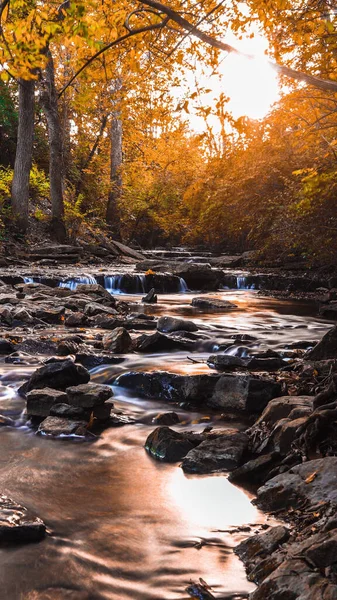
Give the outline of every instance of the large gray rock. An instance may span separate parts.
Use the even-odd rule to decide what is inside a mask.
[[[194,332],[198,330],[197,325],[192,321],[180,318],[177,318],[169,316],[164,316],[159,318],[157,325],[158,331],[165,333],[169,333],[177,331],[185,331]]]
[[[247,412],[257,413],[261,412],[272,398],[279,395],[282,387],[271,379],[252,377],[247,375],[219,374],[207,374],[187,376],[165,372],[157,371],[152,373],[144,372],[131,372],[121,375],[116,381],[117,385],[131,389],[142,397],[157,399],[163,399],[170,402],[183,402],[195,405],[206,405],[228,411]]]
[[[236,430],[226,430],[214,439],[210,438],[204,441],[199,445],[187,454],[182,463],[182,467],[185,472],[192,473],[209,473],[215,471],[227,471],[237,468],[241,462],[243,454],[247,448],[248,444],[248,437],[244,432],[240,432]]]
[[[258,489],[256,502],[258,506],[265,510],[272,511],[281,509],[285,509],[291,506],[295,508],[305,503],[309,506],[321,502],[329,502],[333,505],[337,505],[337,457],[326,457],[320,459],[312,460],[293,467],[287,472],[279,475],[271,479],[263,486]]]
[[[12,353],[15,351],[15,347],[13,343],[6,339],[2,338],[0,338],[0,355],[7,355]]]
[[[119,354],[126,353],[130,351],[132,344],[132,339],[130,335],[127,330],[123,327],[118,327],[110,333],[103,336],[103,345],[104,349],[108,350],[114,353]]]
[[[11,499],[4,495],[0,495],[0,544],[20,544],[39,541],[45,537],[46,531],[46,527],[42,520],[32,515],[28,510]]]
[[[40,389],[48,387],[54,389],[63,390],[72,385],[78,385],[83,383],[87,383],[90,379],[90,374],[83,366],[75,363],[69,359],[62,361],[57,361],[49,363],[39,368],[31,375],[30,379],[19,388],[18,393],[23,396],[33,389]]]
[[[289,529],[282,525],[279,525],[271,528],[266,532],[252,536],[243,541],[235,548],[235,552],[245,564],[250,564],[251,560],[258,559],[260,560],[267,557],[277,549],[278,549],[280,545],[288,541],[290,534]]]
[[[50,413],[51,408],[56,404],[65,403],[67,402],[67,395],[65,392],[47,387],[42,389],[35,389],[28,392],[26,396],[27,406],[27,415],[30,417],[47,417]]]
[[[102,404],[113,396],[113,393],[111,387],[102,384],[89,383],[68,387],[66,391],[67,393],[68,403],[73,406],[78,406],[84,408],[93,408]]]
[[[148,335],[144,334],[140,336],[136,339],[136,348],[138,352],[163,352],[173,350],[185,349],[189,349],[193,346],[194,342],[189,341],[179,337],[170,337],[169,335],[165,335],[158,332]]]

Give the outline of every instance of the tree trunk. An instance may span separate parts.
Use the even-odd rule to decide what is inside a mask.
[[[35,80],[25,80],[19,79],[19,103],[18,126],[18,134],[14,170],[14,174],[11,192],[11,203],[17,229],[22,233],[26,232],[28,225],[29,203],[29,179],[32,161],[34,126],[35,96],[34,98],[35,84]]]
[[[52,231],[58,242],[62,243],[66,241],[66,231],[64,221],[63,180],[64,167],[63,162],[63,145],[61,121],[58,110],[58,98],[55,85],[54,68],[54,63],[51,55],[49,52],[49,61],[45,73],[45,78],[42,84],[44,89],[41,94],[41,101],[47,121],[50,152],[49,174],[50,182],[50,189],[52,209]]]
[[[107,223],[110,227],[111,234],[117,239],[121,239],[120,232],[119,201],[121,197],[122,187],[122,178],[121,174],[122,158],[122,124],[119,112],[114,112],[112,116],[111,128],[110,133],[111,145],[110,162],[111,160],[110,173],[111,189],[108,200],[106,216]]]

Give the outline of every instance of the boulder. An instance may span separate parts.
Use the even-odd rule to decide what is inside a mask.
[[[197,297],[192,299],[192,306],[202,310],[226,310],[224,311],[231,310],[237,308],[237,305],[229,301],[225,300],[221,300],[216,298],[202,297]]]
[[[49,324],[59,324],[63,321],[65,312],[65,306],[58,306],[60,307],[50,308],[52,307],[44,308],[42,307],[35,309],[34,314],[35,317]]]
[[[30,417],[47,417],[50,413],[51,409],[55,404],[66,403],[67,401],[67,394],[63,391],[47,387],[42,389],[34,389],[26,394],[27,408],[27,415]]]
[[[23,396],[32,390],[41,389],[48,387],[58,390],[64,390],[71,385],[79,385],[82,383],[87,383],[90,379],[90,373],[81,365],[76,364],[72,360],[68,359],[51,362],[36,370],[26,382],[19,388],[18,392],[20,396]]]
[[[271,379],[254,377],[246,375],[221,374],[180,375],[159,371],[153,372],[129,372],[118,377],[116,384],[132,390],[142,397],[154,399],[161,399],[171,402],[182,402],[194,405],[206,405],[228,411],[257,413],[261,412],[273,397],[279,396],[281,389],[280,384],[276,383]]]
[[[42,520],[31,514],[29,510],[8,497],[4,495],[0,495],[0,544],[21,544],[40,541],[46,536],[46,527]]]
[[[78,406],[84,408],[92,408],[102,404],[113,396],[113,393],[111,387],[103,384],[87,383],[69,387],[66,390],[67,393],[68,403],[73,406]]]
[[[176,462],[180,460],[202,440],[196,437],[196,442],[192,443],[193,434],[179,433],[167,427],[158,427],[149,435],[145,443],[145,448],[152,457],[165,462]]]
[[[117,315],[118,313],[116,309],[111,307],[105,306],[96,302],[93,302],[86,304],[84,308],[84,314],[89,317],[91,317],[104,314],[105,315]]]
[[[130,335],[127,330],[123,327],[118,327],[110,333],[103,336],[103,348],[117,354],[121,354],[129,352],[131,349],[132,343],[132,339]]]
[[[158,331],[165,333],[169,333],[179,331],[185,331],[194,332],[198,330],[197,325],[193,321],[187,320],[180,318],[176,318],[168,316],[164,316],[159,318],[157,325]]]
[[[86,435],[88,422],[83,420],[74,420],[66,418],[62,418],[54,416],[49,416],[43,420],[39,426],[37,433],[40,434],[52,436],[60,436],[77,435],[83,437]]]
[[[332,506],[337,506],[337,457],[326,457],[320,459],[312,460],[293,467],[287,472],[279,475],[271,479],[263,486],[258,489],[256,502],[258,506],[267,511],[273,511],[290,507],[295,508],[305,503],[307,504],[307,510],[312,505],[325,502],[330,502]]]
[[[337,325],[336,325],[327,332],[319,342],[315,345],[313,349],[306,353],[305,358],[308,360],[312,360],[316,361],[330,359],[337,359]]]
[[[211,438],[204,441],[194,449],[188,452],[182,463],[182,467],[185,472],[192,473],[209,473],[215,471],[227,471],[237,468],[241,462],[243,454],[247,448],[248,444],[248,437],[244,432],[240,432],[236,430],[226,430],[214,439]]]

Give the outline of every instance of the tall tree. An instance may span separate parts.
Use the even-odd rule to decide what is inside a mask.
[[[19,101],[17,145],[14,168],[14,174],[11,193],[12,209],[16,226],[20,233],[25,233],[28,226],[29,204],[29,181],[32,159],[34,128],[35,96],[35,81],[32,79],[28,81],[19,78]]]

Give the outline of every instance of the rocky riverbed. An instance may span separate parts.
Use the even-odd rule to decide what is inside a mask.
[[[337,598],[334,555],[337,452],[335,429],[337,389],[336,370],[337,335],[332,323],[315,315],[315,305],[264,298],[243,288],[217,290],[224,282],[224,270],[207,267],[175,268],[162,274],[149,268],[138,281],[132,270],[124,282],[111,273],[98,282],[98,276],[77,271],[50,274],[4,273],[0,291],[1,415],[0,422],[3,445],[1,464],[4,497],[1,502],[0,559],[7,567],[3,582],[6,598],[137,598],[144,599],[212,598],[293,599]],[[246,566],[249,584],[232,549],[237,545],[236,552]],[[157,303],[141,301],[154,287]],[[138,284],[132,296],[125,287]],[[27,542],[43,540],[25,550]],[[255,507],[248,501],[256,495]]]

